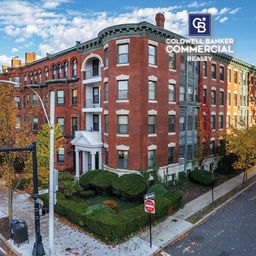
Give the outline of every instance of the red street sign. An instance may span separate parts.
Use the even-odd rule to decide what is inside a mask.
[[[145,212],[151,213],[155,213],[155,201],[150,199],[146,199],[145,201],[144,199],[144,208]]]

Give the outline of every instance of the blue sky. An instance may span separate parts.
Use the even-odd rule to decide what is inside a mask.
[[[88,1],[80,0],[76,1],[72,0],[18,1],[8,0],[0,0],[0,64],[9,64],[11,57],[18,56],[24,60],[24,53],[28,51],[35,51],[39,57],[44,57],[46,53],[56,52],[74,45],[76,40],[85,41],[96,36],[100,30],[110,25],[132,22],[138,22],[144,20],[154,23],[154,17],[157,12],[163,12],[166,17],[166,23],[165,28],[186,36],[187,30],[187,16],[189,12],[208,12],[214,15],[213,29],[214,33],[213,38],[234,38],[235,42],[235,56],[252,64],[256,64],[256,34],[254,28],[256,24],[256,16],[255,12],[256,6],[256,1],[244,0],[187,1],[159,0],[100,0]]]

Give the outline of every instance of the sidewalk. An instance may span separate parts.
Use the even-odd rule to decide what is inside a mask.
[[[182,234],[191,229],[195,225],[185,220],[197,212],[201,210],[207,206],[212,203],[212,194],[211,190],[206,193],[202,195],[188,203],[181,209],[173,215],[169,217],[164,221],[158,224],[152,228],[152,244],[158,247],[162,248],[177,238]],[[243,183],[243,172],[237,176],[214,188],[214,199],[216,200],[223,196],[235,188]],[[256,175],[256,165],[247,171],[248,179]],[[146,231],[138,236],[149,243],[149,233],[150,232]]]
[[[108,246],[95,239],[88,234],[71,225],[64,223],[56,217],[55,228],[56,255],[59,256],[65,255],[96,256],[106,255],[107,256],[130,256],[151,255],[193,227],[186,219],[205,207],[211,203],[211,190],[185,205],[184,207],[173,215],[169,217],[164,221],[156,225],[152,229],[153,247],[149,248],[149,229],[136,236],[126,242],[116,246]],[[19,246],[14,245],[12,240],[9,240],[10,245],[23,256],[31,256],[33,245],[35,240],[34,235],[34,209],[33,203],[28,194],[23,192],[14,192],[14,217],[27,222],[29,230],[30,244],[24,243]],[[242,183],[243,179],[243,173],[220,185],[214,189],[214,196],[215,200],[221,197]],[[48,215],[41,217],[41,233],[46,254],[47,256],[48,248]],[[7,189],[0,184],[0,212],[2,215],[7,213]],[[252,167],[248,172],[248,179],[256,175],[256,167]]]

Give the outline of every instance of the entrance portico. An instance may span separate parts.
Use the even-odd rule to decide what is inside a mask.
[[[82,173],[88,172],[89,170],[102,169],[102,145],[103,145],[100,139],[100,132],[95,132],[80,131],[76,132],[75,137],[71,142],[71,144],[75,146],[75,153],[76,177],[79,178],[80,174],[80,165],[82,159]]]

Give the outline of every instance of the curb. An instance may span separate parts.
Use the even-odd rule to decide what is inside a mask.
[[[23,255],[19,253],[15,248],[11,246],[5,238],[0,234],[0,239],[5,245],[7,247],[15,254],[18,256],[22,256]]]
[[[256,181],[253,182],[253,183],[247,186],[236,194],[220,205],[212,211],[210,212],[197,222],[192,226],[184,230],[184,231],[177,235],[169,241],[158,247],[158,249],[151,255],[155,255],[155,254],[160,252],[163,248],[170,244],[180,237],[184,235],[188,232],[192,231],[193,229],[199,225],[209,217],[219,210],[221,208],[227,204],[231,201],[233,200],[245,191],[251,187],[256,184]],[[223,195],[224,196],[230,192],[230,191]],[[210,204],[206,206],[206,207],[210,205]]]

